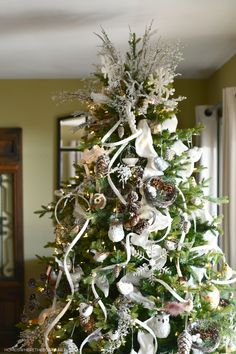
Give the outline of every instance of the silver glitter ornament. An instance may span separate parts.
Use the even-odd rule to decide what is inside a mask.
[[[60,345],[58,349],[58,353],[65,354],[74,354],[79,353],[79,350],[75,343],[74,343],[72,339],[68,339],[68,340],[63,341]]]
[[[154,166],[160,171],[165,171],[170,165],[169,163],[162,158],[158,156],[154,158]]]
[[[160,176],[154,176],[149,178],[144,181],[143,188],[146,199],[149,204],[155,207],[158,207],[165,208],[169,206],[174,203],[175,200],[177,195],[177,190],[172,180],[164,176],[158,177]]]
[[[122,223],[118,221],[113,221],[110,225],[108,232],[108,236],[111,241],[115,242],[119,242],[124,239],[125,235],[124,228]]]
[[[169,148],[167,148],[165,155],[165,159],[168,161],[172,161],[176,154],[175,151]]]
[[[178,337],[177,341],[178,345],[178,353],[181,354],[189,354],[191,350],[192,344],[192,337],[190,333],[186,330],[184,330]]]

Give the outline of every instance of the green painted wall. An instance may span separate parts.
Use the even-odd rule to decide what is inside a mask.
[[[23,178],[24,234],[25,274],[25,280],[35,275],[41,270],[35,258],[35,254],[49,254],[49,250],[44,250],[43,245],[54,238],[52,225],[50,220],[46,218],[40,219],[33,213],[43,204],[49,203],[52,199],[55,186],[56,170],[56,122],[57,118],[77,110],[84,109],[78,102],[58,104],[51,97],[62,90],[73,90],[81,87],[84,81],[68,79],[62,80],[0,80],[0,127],[21,127],[23,131]],[[188,97],[179,104],[179,127],[190,127],[195,125],[195,105],[218,103],[221,99],[223,87],[236,85],[236,55],[207,80],[179,79],[175,82],[176,94]]]
[[[207,80],[185,79],[179,79],[175,81],[176,95],[184,96],[186,99],[179,103],[179,111],[178,115],[179,123],[179,127],[184,128],[189,127],[193,127],[195,124],[195,106],[200,105],[207,104]]]
[[[79,108],[78,103],[62,104],[58,104],[52,100],[53,96],[63,89],[66,90],[72,90],[77,89],[80,85],[79,80],[0,80],[0,127],[21,127],[23,131],[23,212],[25,271],[25,279],[37,275],[40,268],[35,258],[35,254],[45,255],[50,251],[43,248],[44,244],[49,241],[54,239],[53,230],[50,220],[46,217],[40,219],[33,212],[39,209],[41,205],[49,203],[52,199],[55,186],[56,168],[56,118],[65,115]]]
[[[211,104],[216,104],[220,102],[222,102],[222,91],[224,87],[229,87],[236,86],[236,55],[235,55],[225,64],[211,76],[208,80],[207,86],[208,96],[208,103]]]

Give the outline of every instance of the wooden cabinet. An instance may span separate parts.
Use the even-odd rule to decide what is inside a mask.
[[[20,319],[23,305],[24,283],[23,252],[22,213],[23,215],[22,186],[22,132],[20,128],[0,128],[0,351],[12,345],[16,342],[17,330],[15,325]]]

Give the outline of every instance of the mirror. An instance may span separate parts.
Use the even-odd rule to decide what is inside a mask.
[[[83,126],[86,125],[89,118],[89,113],[77,113],[75,117],[71,115],[64,117],[58,119],[58,144],[57,183],[57,188],[61,188],[66,181],[71,177],[75,176],[74,164],[78,163],[82,152],[78,151],[78,150],[82,135],[83,135]]]

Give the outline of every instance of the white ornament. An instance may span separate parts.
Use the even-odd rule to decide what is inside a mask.
[[[88,317],[92,314],[93,310],[93,306],[86,303],[80,303],[79,310],[79,311],[82,316],[87,318]]]
[[[201,293],[200,295],[203,301],[207,303],[210,309],[213,310],[217,308],[219,304],[220,300],[220,293],[217,287],[213,285],[211,285],[210,289],[202,292]]]
[[[127,295],[133,292],[134,291],[134,287],[132,283],[125,282],[121,281],[120,280],[117,284],[117,287],[118,289],[122,295]]]
[[[174,114],[171,118],[167,119],[163,122],[161,126],[162,128],[162,130],[167,130],[171,133],[174,133],[176,130],[178,122],[177,118]]]
[[[79,353],[79,350],[75,343],[74,343],[72,339],[68,339],[68,340],[63,341],[60,345],[58,349],[59,353],[66,354],[74,354]]]
[[[124,227],[123,229],[123,224],[119,222],[115,222],[111,224],[110,225],[108,232],[108,236],[111,241],[116,242],[120,242],[125,236]]]
[[[170,325],[169,320],[169,316],[171,315],[164,313],[160,313],[155,316],[147,321],[147,325],[152,329],[155,334],[157,338],[166,338],[169,336],[171,328]]]
[[[136,152],[138,156],[148,158],[148,159],[157,156],[157,154],[153,146],[153,142],[150,128],[148,125],[147,121],[143,118],[139,123],[137,128],[142,130],[142,132],[136,139],[135,144]]]

